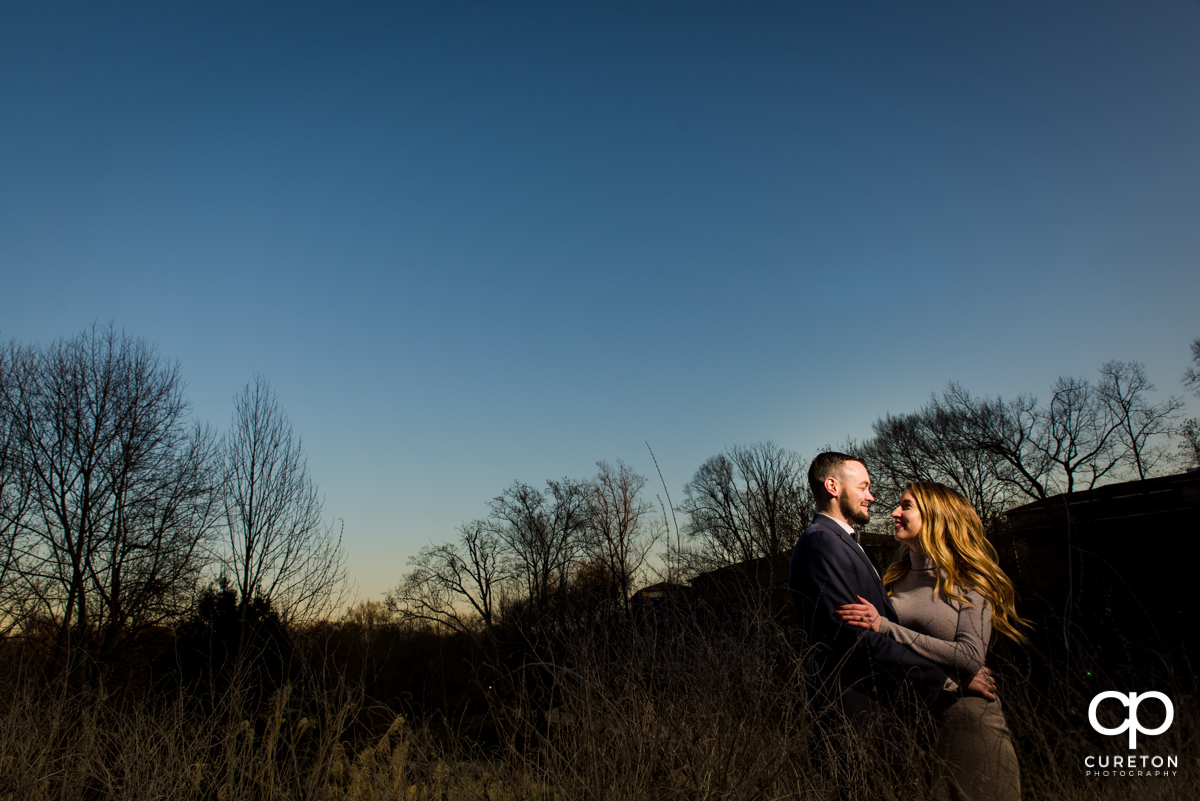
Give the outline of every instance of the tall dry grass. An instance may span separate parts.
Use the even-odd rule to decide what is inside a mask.
[[[538,785],[552,790],[552,797],[568,799],[744,799],[805,798],[885,799],[922,797],[926,766],[920,759],[928,731],[897,738],[884,720],[877,731],[857,734],[841,730],[829,732],[817,725],[825,711],[809,699],[803,664],[784,631],[767,619],[750,617],[731,620],[690,610],[654,625],[593,631],[567,645],[557,663],[539,666],[554,677],[548,693],[517,692],[503,714],[509,762]]]
[[[498,742],[485,748],[448,720],[432,726],[371,704],[357,689],[335,682],[286,685],[258,707],[233,689],[214,701],[181,693],[168,698],[121,699],[94,688],[67,690],[46,682],[10,680],[0,688],[0,799],[263,799],[739,799],[921,799],[929,797],[931,720],[920,714],[881,717],[873,729],[858,732],[825,725],[824,711],[808,696],[803,659],[785,630],[765,618],[720,616],[689,613],[565,632],[506,673],[493,665],[490,714]],[[1087,704],[1097,689],[1144,690],[1150,687],[1119,685],[1132,677],[1106,674],[1077,656],[1064,665],[1043,654],[996,665],[1023,772],[1026,799],[1192,798],[1197,776],[1195,695],[1190,687],[1156,685],[1176,698],[1176,722],[1166,734],[1139,742],[1141,752],[1179,755],[1179,776],[1159,780],[1087,778],[1082,763],[1088,753],[1125,753],[1115,739],[1099,737],[1085,723]]]
[[[258,714],[239,715],[234,697],[207,713],[193,699],[181,696],[171,700],[124,702],[93,690],[67,693],[30,685],[5,688],[0,705],[0,799],[263,799],[418,799],[446,797],[458,775],[446,769],[440,750],[427,746],[420,730],[413,730],[399,714],[383,732],[354,734],[361,701],[336,691],[323,698],[296,699],[290,685],[277,692]]]

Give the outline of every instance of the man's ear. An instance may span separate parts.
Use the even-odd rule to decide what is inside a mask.
[[[824,482],[824,487],[831,497],[838,497],[839,493],[839,487],[837,479],[833,477],[827,477]]]

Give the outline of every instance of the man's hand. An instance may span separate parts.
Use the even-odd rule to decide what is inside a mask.
[[[968,685],[965,690],[965,694],[971,694],[979,696],[989,701],[996,701],[995,691],[996,685],[995,680],[989,668],[985,666],[974,676]]]

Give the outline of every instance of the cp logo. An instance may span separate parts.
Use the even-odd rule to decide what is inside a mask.
[[[1091,701],[1088,712],[1089,721],[1094,730],[1104,735],[1113,736],[1129,730],[1129,749],[1133,751],[1136,747],[1137,732],[1148,735],[1157,735],[1165,732],[1173,721],[1174,711],[1171,701],[1162,692],[1152,691],[1140,694],[1132,692],[1125,694],[1114,691],[1108,691],[1097,694]],[[1125,722],[1114,728],[1103,727],[1097,720],[1097,710],[1101,702],[1109,698],[1116,699],[1129,709],[1129,717]],[[1146,698],[1155,698],[1163,703],[1166,713],[1165,720],[1157,729],[1147,729],[1142,727],[1138,718],[1138,704]]]

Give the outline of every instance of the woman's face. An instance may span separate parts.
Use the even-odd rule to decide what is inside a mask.
[[[899,506],[891,514],[895,524],[894,538],[915,551],[920,551],[918,535],[922,525],[922,518],[915,499],[910,490],[905,490],[901,498]]]

